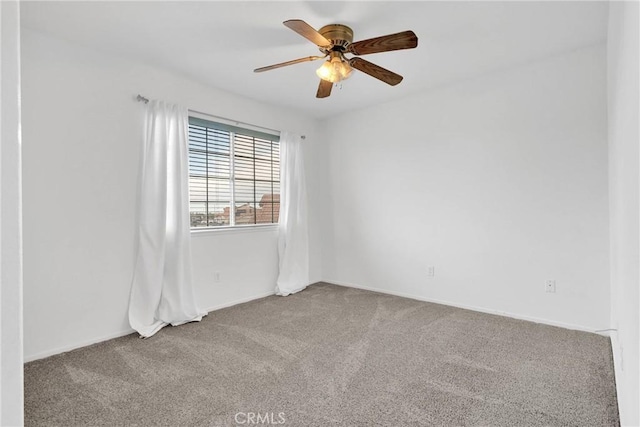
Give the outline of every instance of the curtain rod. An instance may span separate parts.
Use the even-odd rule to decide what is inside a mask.
[[[238,125],[241,124],[249,126],[255,127],[274,132],[280,133],[280,131],[273,129],[268,128],[247,123],[218,116],[212,115],[211,114],[198,111],[189,109],[189,111],[194,113],[201,114],[215,118],[235,123]],[[136,98],[137,101],[147,104],[149,103],[149,99],[139,94],[138,94]],[[301,139],[306,139],[306,135],[301,135]]]

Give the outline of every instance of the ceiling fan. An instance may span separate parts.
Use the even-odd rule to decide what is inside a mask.
[[[316,96],[318,98],[325,98],[330,96],[334,83],[344,80],[350,76],[354,68],[388,84],[394,86],[402,81],[402,76],[358,57],[347,58],[344,54],[351,54],[357,56],[418,47],[418,39],[415,33],[411,31],[407,31],[355,42],[353,42],[353,31],[349,26],[338,24],[330,24],[316,30],[303,20],[294,19],[282,22],[283,24],[318,46],[324,56],[310,56],[255,69],[254,72],[258,73],[286,66],[328,58],[316,72],[321,79]]]

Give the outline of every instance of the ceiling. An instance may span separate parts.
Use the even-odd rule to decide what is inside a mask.
[[[22,22],[23,26],[94,48],[114,53],[177,72],[203,83],[263,102],[295,109],[313,117],[322,118],[394,99],[489,72],[515,66],[551,55],[602,42],[606,39],[608,2],[516,2],[400,2],[396,1],[308,2],[235,1],[189,2],[46,2],[22,2]],[[320,53],[313,44],[281,24],[287,19],[303,19],[316,29],[330,23],[346,24],[354,30],[354,41],[411,29],[419,36],[417,49],[367,55],[366,59],[404,76],[403,83],[392,87],[357,71],[326,99],[315,99],[318,80],[315,71],[322,62],[305,63],[257,74],[252,72],[254,68]]]

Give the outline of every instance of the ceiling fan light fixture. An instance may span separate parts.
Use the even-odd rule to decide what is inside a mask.
[[[391,86],[395,86],[403,80],[402,76],[361,58],[362,55],[416,48],[418,44],[418,38],[414,32],[409,30],[401,32],[359,41],[353,43],[353,30],[348,26],[341,24],[328,24],[317,30],[301,19],[290,19],[282,23],[287,27],[313,43],[318,47],[323,56],[310,56],[254,69],[254,72],[258,73],[300,63],[308,62],[328,58],[316,72],[320,80],[316,94],[316,98],[325,98],[329,97],[334,84],[349,78],[354,68]],[[346,58],[344,54],[355,55],[355,57]]]
[[[339,54],[332,54],[331,59],[324,62],[322,66],[316,70],[316,74],[322,79],[334,83],[347,79],[351,75],[353,70],[349,63],[342,58]]]

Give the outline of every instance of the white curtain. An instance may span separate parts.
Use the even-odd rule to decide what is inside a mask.
[[[141,176],[139,192],[138,235],[137,256],[130,297],[129,320],[132,327],[144,337],[150,337],[167,324],[176,325],[201,320],[206,313],[197,308],[191,274],[191,252],[188,183],[188,112],[184,108],[153,100],[147,105]]]
[[[309,283],[309,248],[306,188],[301,136],[288,132],[282,132],[280,139],[280,161],[281,169],[279,231],[279,275],[277,281],[276,294],[284,296],[303,290]]]

